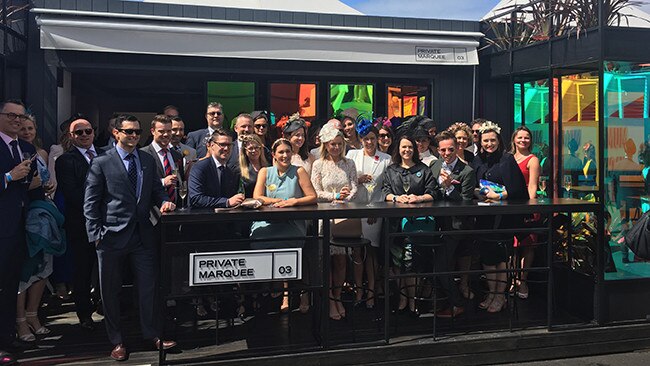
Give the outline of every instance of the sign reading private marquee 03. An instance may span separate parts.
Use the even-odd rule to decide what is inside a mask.
[[[255,250],[205,253],[190,253],[190,286],[197,286],[232,283],[247,282],[275,281],[298,280],[302,278],[302,248],[291,248],[289,249]]]
[[[415,47],[415,54],[416,62],[431,63],[467,63],[468,61],[467,48],[453,48],[449,47],[447,48],[443,47],[439,48],[435,47]]]

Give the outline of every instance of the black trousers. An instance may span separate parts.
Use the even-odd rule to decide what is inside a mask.
[[[26,246],[24,230],[20,230],[16,235],[6,238],[0,238],[0,350],[4,349],[4,347],[11,344],[15,338],[16,314],[16,310],[17,294],[23,262],[26,255]]]
[[[97,254],[93,243],[89,243],[85,232],[78,232],[78,230],[66,229],[69,249],[72,251],[74,263],[73,278],[74,291],[73,296],[75,303],[77,315],[80,321],[90,317],[95,309],[91,296],[91,290],[93,270],[97,264]]]

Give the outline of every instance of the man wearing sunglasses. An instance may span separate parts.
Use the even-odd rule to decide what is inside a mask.
[[[114,346],[110,357],[121,362],[129,357],[122,335],[120,323],[120,296],[123,264],[128,263],[134,276],[135,286],[138,296],[141,330],[144,338],[156,348],[168,349],[175,346],[175,342],[159,340],[160,328],[157,306],[156,293],[158,274],[157,243],[153,223],[158,220],[150,214],[155,207],[160,207],[161,212],[173,211],[176,207],[169,199],[158,176],[154,159],[149,154],[138,152],[137,147],[142,131],[140,121],[134,116],[125,115],[117,117],[114,133],[117,143],[115,148],[94,159],[89,170],[85,191],[84,213],[88,239],[96,248],[99,265],[100,283],[106,327],[109,339]]]
[[[477,118],[472,121],[472,130],[473,144],[472,146],[467,148],[470,152],[471,150],[475,156],[479,153],[480,149],[479,134],[479,129],[480,127],[486,120],[482,118]]]
[[[207,128],[191,132],[188,135],[186,144],[195,149],[199,158],[204,158],[207,154],[206,141],[213,133],[216,128],[223,127],[223,123],[224,117],[222,104],[215,102],[211,102],[207,107],[206,114]]]
[[[73,295],[78,319],[82,328],[90,331],[94,330],[95,326],[91,316],[96,307],[91,296],[91,281],[93,270],[97,262],[95,249],[89,242],[86,230],[86,222],[83,209],[84,201],[84,187],[90,164],[104,150],[94,147],[95,132],[90,122],[82,114],[75,114],[63,123],[69,126],[68,131],[72,147],[56,160],[55,168],[59,190],[63,195],[66,212],[65,228],[68,244],[68,248],[72,251],[74,264],[73,280],[74,290]]]
[[[23,262],[22,258],[26,258],[25,227],[25,215],[30,202],[27,192],[29,185],[24,183],[27,176],[35,172],[35,160],[28,157],[37,155],[34,146],[17,138],[21,127],[21,122],[27,119],[23,102],[15,100],[0,101],[0,173],[4,176],[0,177],[0,221],[2,225],[0,232],[0,363],[5,364],[15,363],[15,358],[7,352],[16,350],[15,336],[16,304],[19,280]],[[40,188],[31,192],[42,195]]]

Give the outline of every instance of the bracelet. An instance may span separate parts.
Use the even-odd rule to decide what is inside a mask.
[[[340,198],[340,193],[336,193],[335,198],[335,200],[339,200]]]
[[[503,194],[502,193],[498,193],[499,197],[499,200],[502,200],[503,198]]]
[[[13,180],[10,172],[6,172],[8,173],[5,173],[5,178],[7,182],[8,183],[9,183]]]

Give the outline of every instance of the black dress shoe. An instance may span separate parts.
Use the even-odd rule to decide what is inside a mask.
[[[127,360],[128,356],[128,354],[127,350],[124,346],[123,344],[117,344],[111,352],[110,356],[113,360],[118,361],[123,361]]]
[[[89,331],[94,331],[95,329],[95,324],[92,318],[85,318],[81,320],[80,321],[80,325],[82,329]]]

